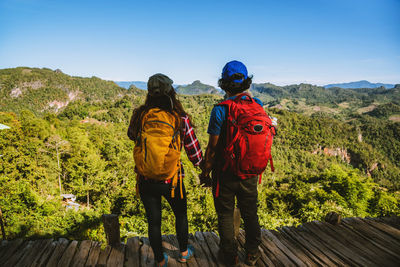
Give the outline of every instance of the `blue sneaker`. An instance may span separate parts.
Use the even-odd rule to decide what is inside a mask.
[[[168,265],[168,258],[169,258],[167,254],[168,253],[163,252],[164,259],[165,261],[164,265],[163,265],[160,267],[167,267]],[[158,266],[160,266],[159,264],[155,265]]]
[[[181,253],[178,259],[178,261],[182,263],[186,263],[194,254],[194,247],[192,245],[188,245],[187,250],[188,252],[186,256],[182,256]]]

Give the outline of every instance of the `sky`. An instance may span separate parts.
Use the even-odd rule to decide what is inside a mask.
[[[0,0],[0,69],[22,66],[59,69],[70,75],[87,77],[96,76],[104,79],[118,81],[146,81],[153,73],[163,73],[171,77],[176,84],[186,84],[198,80],[215,86],[227,61],[240,60],[245,64],[256,83],[269,82],[279,85],[306,83],[321,85],[332,83],[364,80],[387,83],[400,83],[400,0],[250,0],[246,1],[204,0],[200,1],[184,0],[109,1],[95,0]]]

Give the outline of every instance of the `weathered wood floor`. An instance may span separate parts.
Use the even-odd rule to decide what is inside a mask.
[[[395,216],[390,218],[371,219],[351,218],[343,219],[341,224],[333,226],[327,223],[317,222],[307,223],[299,227],[284,227],[275,231],[263,230],[261,250],[262,256],[256,266],[400,266],[400,218]],[[102,250],[99,242],[89,241],[71,241],[61,238],[57,240],[50,239],[26,241],[19,239],[11,241],[2,241],[0,247],[0,266],[154,266],[154,257],[147,238],[136,237],[128,239],[127,243],[113,248],[109,246]],[[195,257],[189,261],[188,266],[224,266],[218,258],[218,236],[213,233],[202,233],[198,232],[188,241],[196,248]],[[178,242],[174,235],[164,236],[164,243],[165,251],[171,256],[169,266],[181,267],[186,265],[173,260],[178,256]],[[240,246],[240,257],[243,261],[243,252],[244,233],[240,232],[238,239]]]

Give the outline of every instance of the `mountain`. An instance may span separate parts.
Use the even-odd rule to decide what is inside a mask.
[[[129,89],[130,86],[133,85],[138,89],[147,90],[147,83],[142,81],[116,81],[115,83],[121,87],[126,88],[124,89]]]
[[[352,88],[350,89],[363,88],[377,88],[382,86],[388,89],[392,88],[396,85],[392,84],[374,83],[369,83],[371,82],[364,80],[362,80],[360,81],[346,83],[330,84],[324,86],[325,88],[329,88],[336,87],[347,89]]]
[[[179,94],[191,95],[210,94],[221,94],[221,91],[210,85],[208,85],[201,83],[198,79],[191,84],[187,85],[183,85],[177,86],[175,90]]]
[[[36,113],[47,111],[58,111],[67,106],[70,102],[79,101],[92,102],[115,99],[125,94],[127,90],[120,87],[111,81],[106,81],[94,76],[90,78],[75,77],[63,73],[59,70],[53,70],[46,68],[39,68],[17,67],[19,68],[0,69],[0,111],[9,111],[18,112],[25,109],[31,110]]]

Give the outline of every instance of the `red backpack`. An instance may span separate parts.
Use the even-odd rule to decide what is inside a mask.
[[[226,145],[223,152],[225,164],[221,170],[230,170],[241,179],[245,179],[259,175],[261,180],[261,176],[270,161],[271,171],[274,172],[273,162],[271,154],[271,148],[276,130],[270,118],[262,107],[247,93],[243,93],[233,98],[224,101],[217,105],[227,106],[227,122]]]

